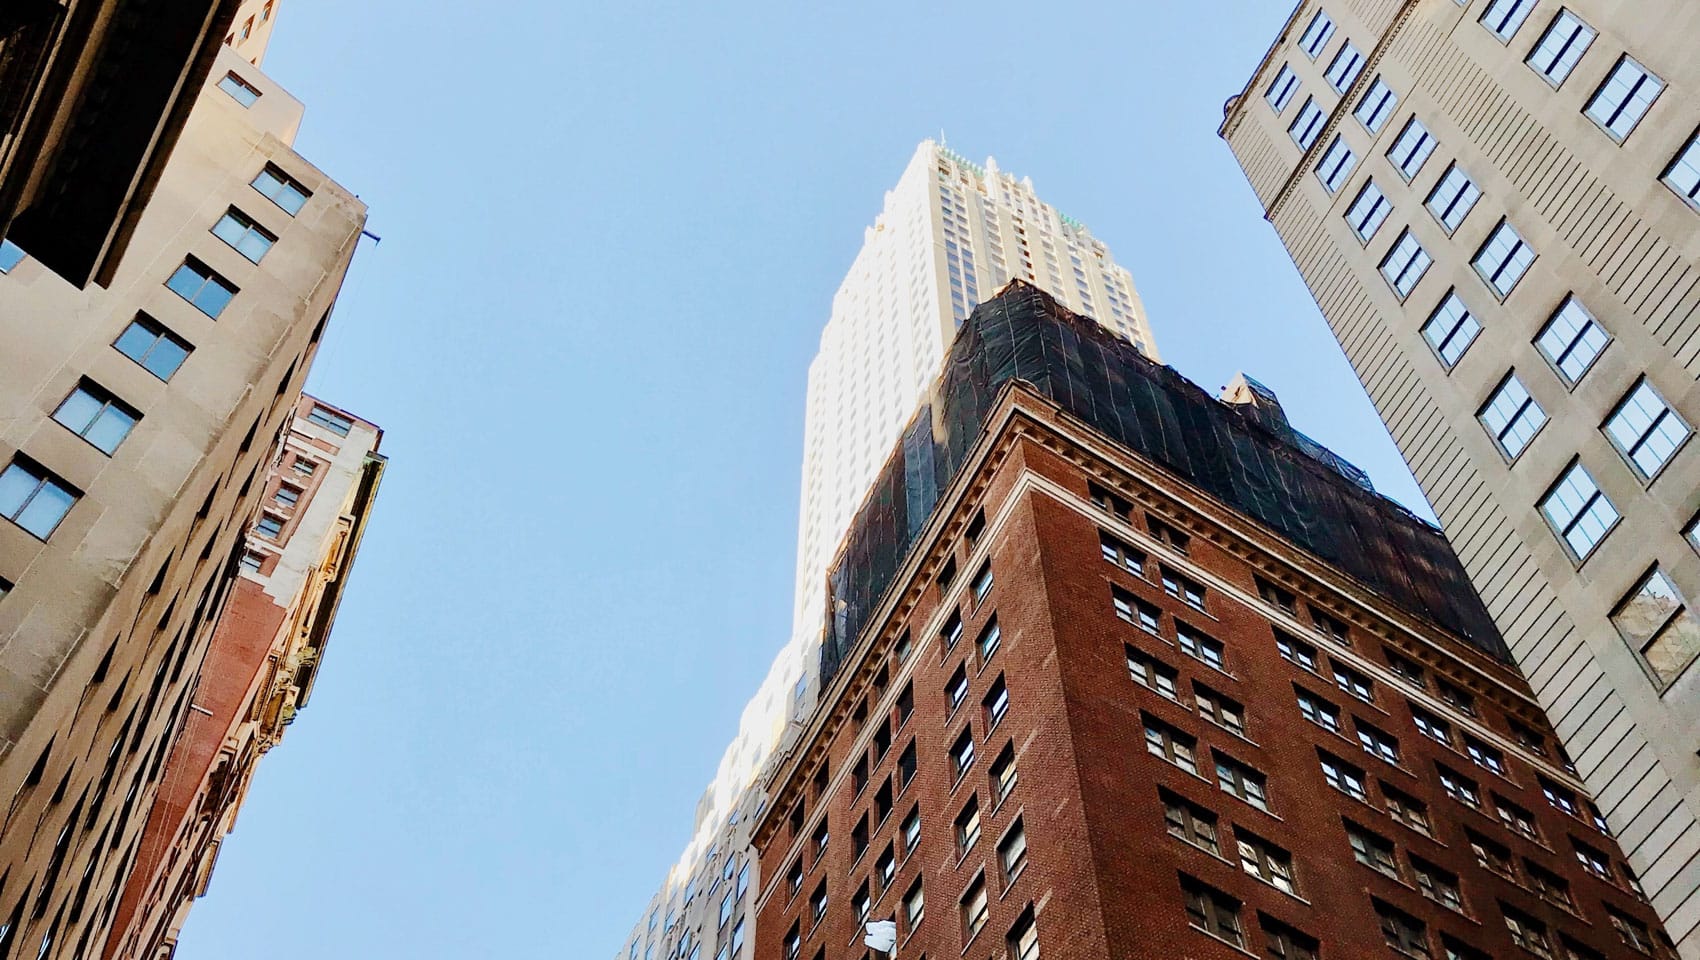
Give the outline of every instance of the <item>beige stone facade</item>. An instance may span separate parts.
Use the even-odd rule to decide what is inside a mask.
[[[1700,598],[1700,558],[1689,535],[1700,500],[1700,444],[1688,443],[1700,415],[1700,208],[1693,200],[1700,175],[1700,6],[1680,0],[1623,3],[1604,0],[1303,0],[1247,87],[1227,108],[1222,133],[1411,467],[1684,956],[1700,957],[1700,672],[1693,666],[1698,630],[1683,598]]]
[[[214,626],[236,580],[245,538],[262,502],[273,443],[290,418],[366,217],[363,204],[290,149],[301,105],[232,50],[221,50],[170,163],[110,286],[79,289],[27,257],[0,274],[0,472],[0,786],[7,807],[0,835],[0,956],[90,956],[107,934],[175,733],[195,707],[192,696]],[[258,95],[248,103],[219,86],[233,72]]]

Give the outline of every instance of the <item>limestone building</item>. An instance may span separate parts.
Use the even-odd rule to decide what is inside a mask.
[[[1521,666],[1685,956],[1700,957],[1700,733],[1700,628],[1685,598],[1700,597],[1700,453],[1691,440],[1700,406],[1700,6],[1678,0],[1303,0],[1226,114],[1220,131],[1422,486]]]
[[[0,957],[94,956],[109,932],[175,737],[198,706],[192,699],[220,613],[236,587],[250,528],[261,520],[271,451],[292,415],[365,221],[364,204],[291,149],[302,105],[234,50],[221,47],[122,261],[106,285],[78,286],[46,268],[27,247],[10,246],[0,264],[0,801],[7,803],[0,835]]]

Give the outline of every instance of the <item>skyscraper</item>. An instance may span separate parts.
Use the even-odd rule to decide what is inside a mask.
[[[1016,283],[976,310],[875,486],[892,494],[859,510],[833,568],[830,638],[841,664],[769,781],[769,805],[754,827],[762,867],[753,960],[864,958],[863,922],[896,920],[899,956],[1093,960],[1412,958],[1609,957],[1670,955],[1653,913],[1626,877],[1575,778],[1551,748],[1553,734],[1441,533],[1366,487],[1363,475],[1291,429],[1272,393],[1247,379],[1222,402],[1030,287]]]
[[[740,729],[697,808],[697,834],[633,934],[627,951],[637,960],[657,942],[677,943],[681,924],[692,930],[698,921],[682,914],[682,900],[714,885],[716,870],[738,877],[735,860],[748,847],[747,815],[759,801],[745,792],[791,720],[811,706],[819,657],[827,566],[849,523],[927,385],[931,383],[958,326],[982,298],[1013,278],[1032,282],[1072,308],[1095,317],[1147,355],[1157,356],[1149,326],[1131,277],[1084,225],[1039,199],[1029,179],[1016,179],[989,160],[981,167],[931,140],[921,143],[876,218],[833,301],[819,351],[809,370],[792,634],[741,717]],[[737,905],[745,902],[747,883],[740,884]]]
[[[198,705],[192,699],[215,625],[235,585],[249,528],[258,517],[275,440],[292,415],[366,219],[365,205],[290,148],[303,106],[236,52],[223,47],[196,95],[180,141],[136,227],[129,249],[107,286],[78,287],[15,246],[0,261],[0,795],[7,803],[0,839],[0,956],[93,956],[107,935],[176,735]]]
[[[1691,3],[1530,0],[1304,0],[1239,95],[1229,102],[1221,131],[1455,545],[1466,567],[1685,956],[1700,957],[1700,762],[1695,750],[1700,720],[1700,630],[1685,598],[1700,597],[1700,454],[1688,441],[1700,419],[1700,83],[1700,8]]]

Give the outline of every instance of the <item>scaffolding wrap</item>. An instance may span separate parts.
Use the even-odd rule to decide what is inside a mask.
[[[933,383],[861,506],[828,573],[826,623],[820,663],[823,686],[830,681],[876,609],[936,506],[975,444],[1003,386],[1019,379],[1108,437],[1258,521],[1298,547],[1349,574],[1400,607],[1441,626],[1482,651],[1509,662],[1509,652],[1449,544],[1440,531],[1373,490],[1363,472],[1291,428],[1277,411],[1220,401],[1166,366],[1156,364],[1088,318],[1074,314],[1032,285],[1016,281],[974,311],[958,332],[940,377]],[[1251,381],[1258,396],[1273,400],[1267,389]]]

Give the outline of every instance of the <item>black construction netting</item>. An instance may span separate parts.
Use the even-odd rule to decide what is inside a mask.
[[[1509,652],[1448,542],[1438,530],[1365,486],[1361,472],[1286,427],[1218,399],[1029,284],[1016,281],[974,311],[958,332],[940,377],[933,383],[851,524],[828,576],[826,627],[821,653],[822,684],[830,681],[879,604],[935,507],[976,443],[1002,387],[1019,379],[1110,438],[1241,511],[1319,559],[1329,562],[1406,610],[1434,622],[1492,656],[1509,661]]]

